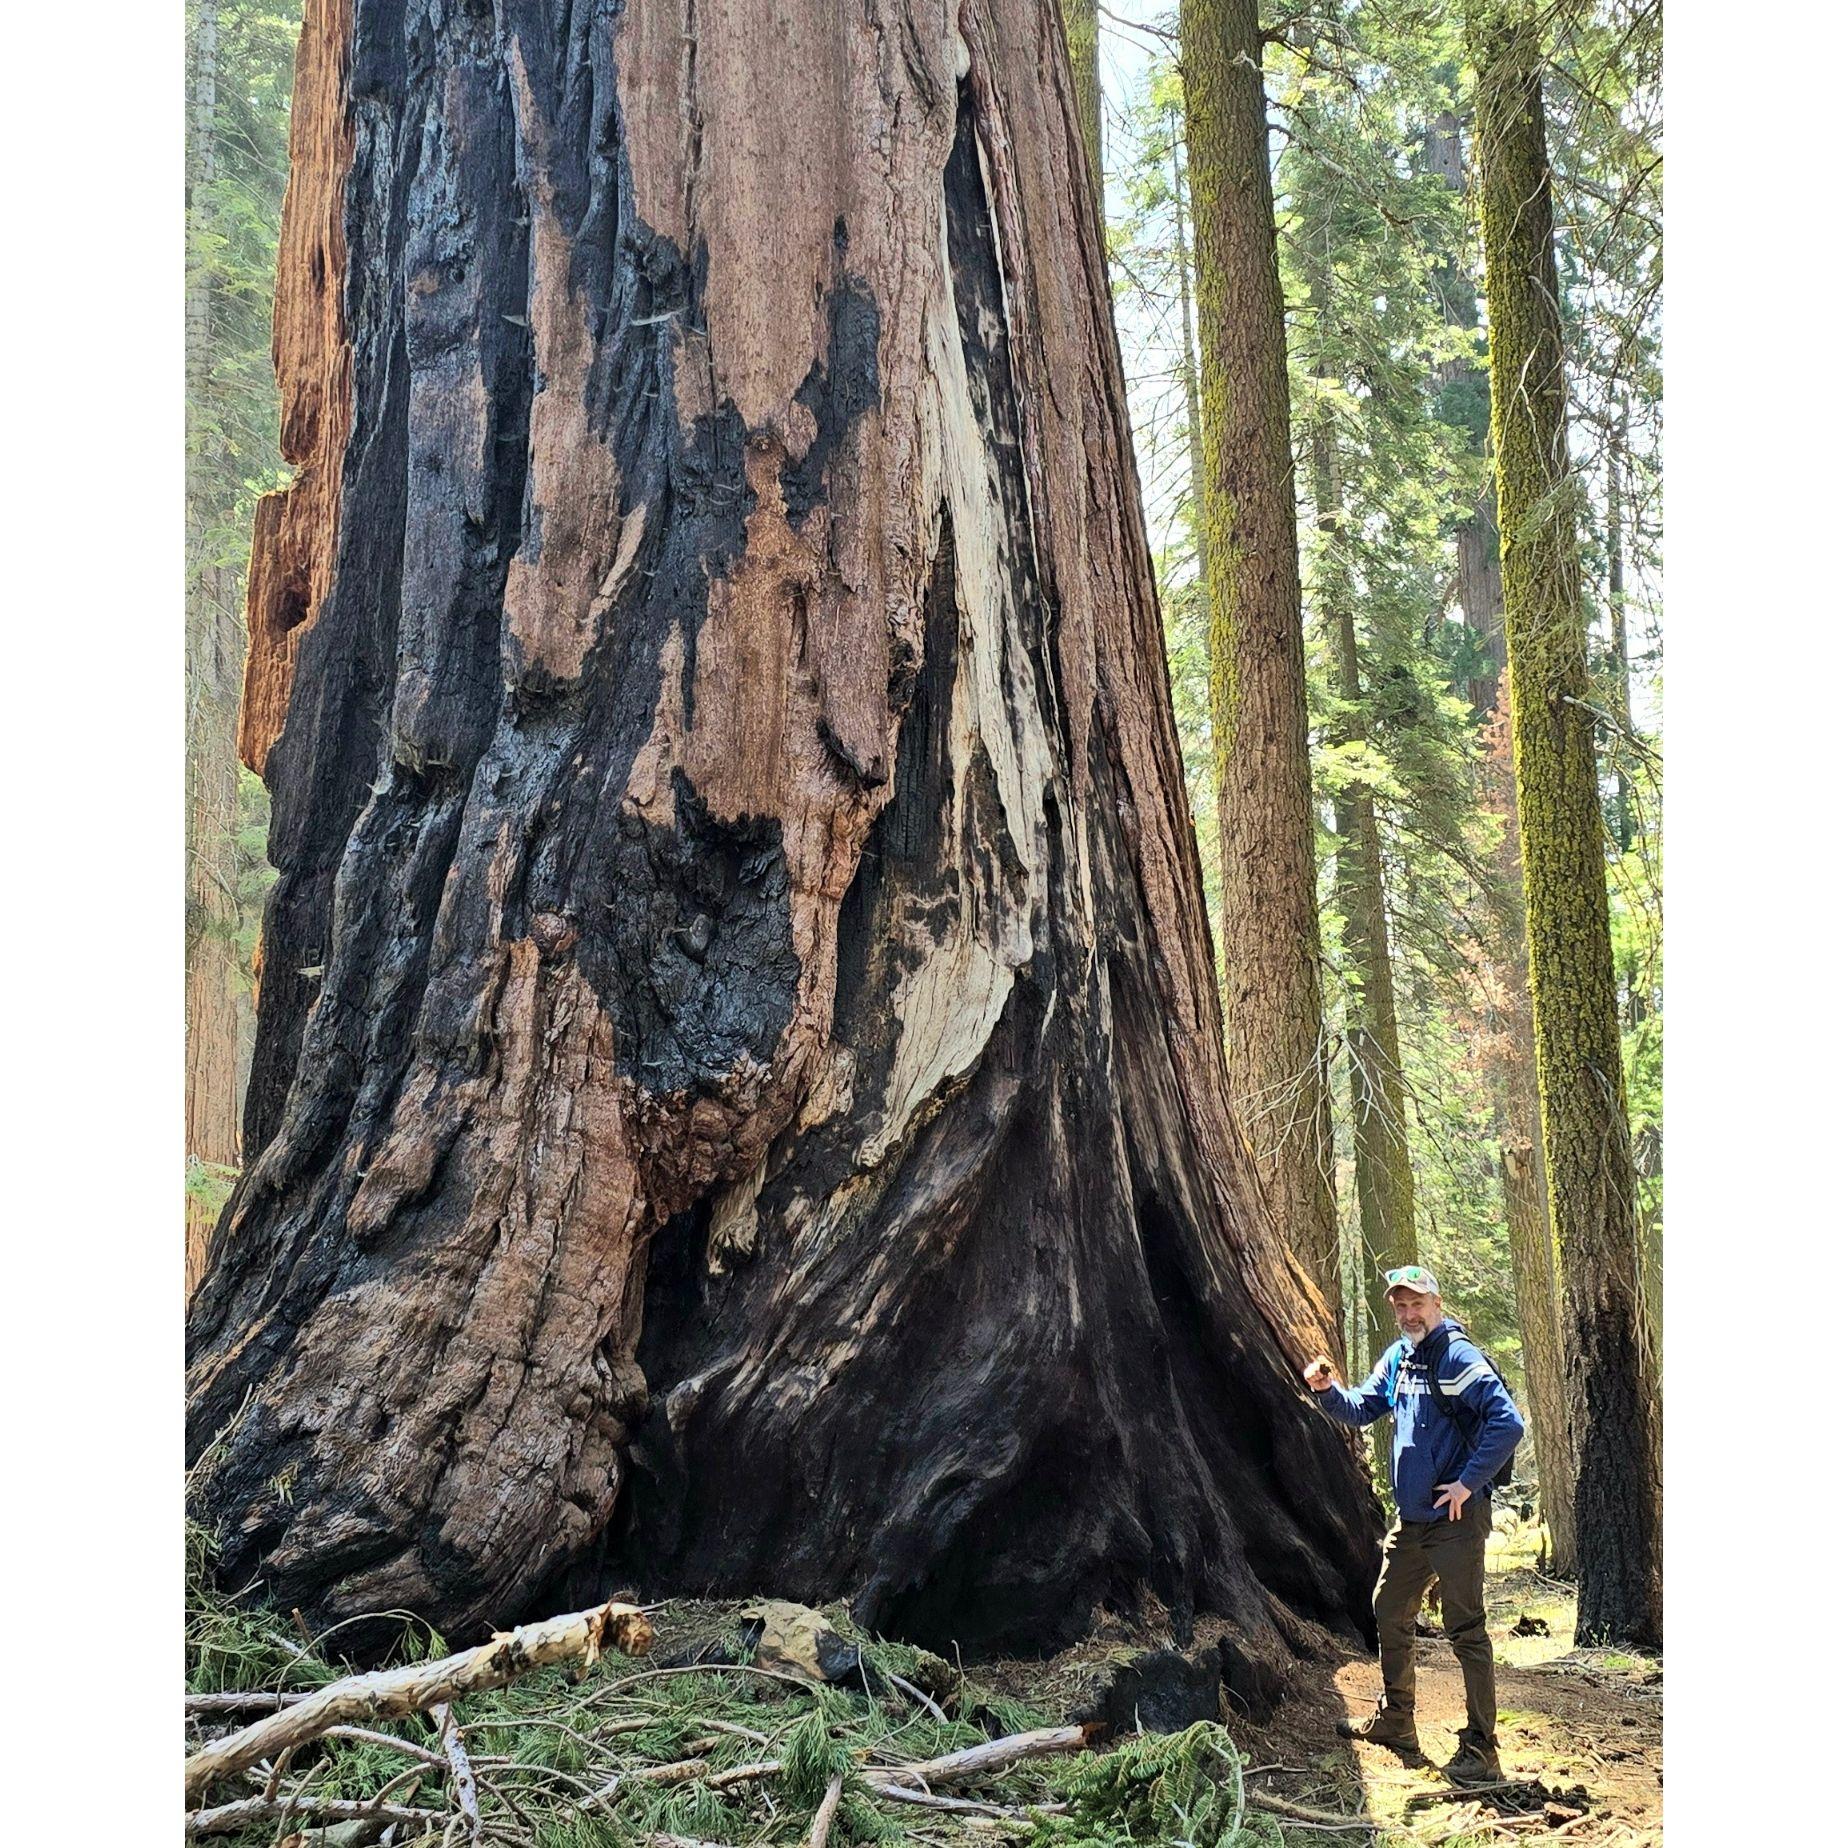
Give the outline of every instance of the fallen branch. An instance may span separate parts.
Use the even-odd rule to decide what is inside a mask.
[[[306,1699],[319,1690],[306,1689],[302,1690],[266,1690],[192,1694],[185,1695],[185,1712],[189,1715],[259,1711],[273,1711]]]
[[[466,1748],[458,1731],[451,1706],[445,1701],[432,1709],[432,1717],[437,1721],[440,1742],[454,1780],[458,1807],[467,1822],[467,1836],[472,1843],[480,1839],[482,1824],[475,1775]]]
[[[843,1793],[844,1778],[838,1771],[831,1779],[813,1820],[808,1839],[808,1848],[826,1848],[829,1832]]]
[[[1379,1825],[1366,1815],[1355,1815],[1319,1810],[1259,1791],[1246,1789],[1247,1801],[1254,1806],[1297,1821],[1321,1826],[1364,1830],[1375,1833]]]
[[[436,1823],[443,1820],[444,1811],[380,1803],[376,1801],[304,1798],[294,1799],[270,1799],[260,1796],[190,1813],[184,1821],[187,1840],[236,1832],[251,1825],[281,1818],[296,1818],[306,1821],[376,1820],[381,1822]]]
[[[397,1736],[356,1726],[336,1725],[327,1728],[321,1736],[371,1744],[395,1750],[418,1759],[425,1765],[442,1768],[447,1762],[442,1754],[416,1743]]]
[[[1002,1807],[970,1799],[943,1796],[927,1791],[890,1783],[868,1782],[866,1788],[875,1796],[937,1810],[977,1813],[992,1816],[1002,1816],[1010,1813]]]
[[[955,1781],[978,1776],[1024,1759],[1083,1748],[1087,1728],[1080,1726],[1041,1729],[1010,1735],[933,1759],[914,1763],[872,1767],[882,1780],[904,1777]],[[781,1760],[758,1761],[709,1772],[707,1759],[687,1759],[621,1772],[593,1792],[579,1807],[603,1801],[631,1783],[672,1784],[703,1777],[714,1791],[779,1775],[784,1768]]]
[[[1024,1759],[1082,1749],[1086,1742],[1086,1727],[1079,1725],[1031,1730],[1006,1736],[930,1760],[880,1768],[888,1777],[900,1776],[953,1781],[976,1777]]]
[[[335,1723],[400,1717],[470,1693],[501,1687],[542,1666],[576,1658],[590,1665],[606,1647],[637,1656],[652,1644],[652,1626],[632,1604],[610,1602],[592,1609],[520,1626],[474,1649],[434,1661],[349,1677],[332,1683],[300,1701],[190,1755],[185,1766],[186,1801],[193,1804],[216,1782],[262,1759],[317,1738]]]

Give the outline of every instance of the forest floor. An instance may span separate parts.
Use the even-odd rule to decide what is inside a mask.
[[[840,1606],[821,1613],[874,1673],[875,1685],[820,1685],[781,1669],[752,1668],[740,1646],[741,1603],[677,1601],[654,1609],[655,1645],[641,1662],[608,1656],[586,1676],[552,1668],[456,1708],[482,1790],[483,1840],[517,1848],[713,1848],[723,1843],[800,1848],[830,1769],[847,1772],[850,1786],[833,1841],[956,1848],[1013,1840],[1025,1848],[1438,1848],[1499,1848],[1528,1841],[1624,1848],[1662,1841],[1662,1674],[1659,1660],[1573,1646],[1574,1594],[1533,1568],[1538,1535],[1502,1516],[1490,1555],[1489,1625],[1496,1652],[1504,1784],[1479,1793],[1451,1787],[1439,1769],[1464,1718],[1460,1674],[1441,1632],[1418,1643],[1419,1728],[1430,1759],[1410,1763],[1385,1749],[1338,1739],[1334,1721],[1373,1706],[1379,1677],[1372,1657],[1338,1649],[1299,1664],[1285,1697],[1261,1726],[1232,1713],[1213,1673],[1189,1694],[1200,1723],[1161,1738],[1095,1738],[1093,1750],[1019,1763],[961,1790],[980,1798],[948,1813],[868,1798],[881,1766],[914,1763],[1076,1717],[1101,1684],[1163,1638],[1105,1632],[1051,1661],[953,1665],[906,1646],[862,1637]],[[232,1844],[351,1847],[380,1840],[377,1825],[314,1826],[390,1793],[408,1818],[388,1839],[447,1848],[460,1825],[427,1715],[321,1743],[291,1767],[262,1765],[209,1800],[234,1807],[188,1825]],[[261,1607],[205,1589],[196,1574],[189,1587],[188,1692],[318,1686],[342,1672]],[[188,1749],[237,1726],[189,1703]],[[257,1790],[299,1807],[234,1824]],[[443,1639],[426,1635],[411,1655],[443,1653]]]
[[[1253,1786],[1313,1807],[1369,1814],[1386,1843],[1566,1841],[1578,1847],[1625,1848],[1662,1841],[1663,1681],[1661,1660],[1610,1650],[1573,1647],[1576,1601],[1571,1589],[1538,1575],[1530,1564],[1491,1565],[1488,1621],[1496,1657],[1500,1752],[1507,1785],[1477,1795],[1451,1787],[1440,1771],[1465,1720],[1463,1688],[1455,1657],[1440,1632],[1417,1642],[1418,1724],[1426,1758],[1410,1762],[1386,1748],[1338,1740],[1333,1731],[1337,1718],[1369,1713],[1380,1691],[1377,1662],[1368,1656],[1306,1670],[1269,1724],[1257,1728],[1230,1717],[1227,1729],[1251,1760]],[[1545,1633],[1513,1634],[1523,1620],[1545,1624]]]

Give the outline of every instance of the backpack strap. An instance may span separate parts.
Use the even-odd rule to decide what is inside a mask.
[[[1448,1328],[1441,1328],[1434,1333],[1441,1336],[1441,1343],[1428,1362],[1429,1391],[1439,1411],[1454,1422],[1460,1414],[1460,1408],[1452,1403],[1451,1397],[1441,1389],[1441,1370],[1449,1352],[1450,1336]]]
[[[1396,1388],[1400,1370],[1408,1351],[1401,1337],[1389,1352],[1389,1360],[1386,1384],[1387,1393],[1390,1409],[1396,1405]]]

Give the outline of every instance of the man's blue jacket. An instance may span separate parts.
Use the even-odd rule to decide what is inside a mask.
[[[1392,1483],[1395,1500],[1404,1521],[1426,1522],[1447,1518],[1447,1511],[1434,1505],[1437,1486],[1458,1480],[1479,1496],[1514,1451],[1524,1432],[1524,1422],[1498,1375],[1455,1320],[1446,1317],[1414,1347],[1403,1336],[1385,1351],[1364,1384],[1354,1391],[1333,1385],[1314,1395],[1324,1412],[1341,1423],[1362,1428],[1391,1412],[1395,1419],[1392,1449]],[[1453,1420],[1433,1404],[1430,1359],[1434,1335],[1448,1330],[1449,1340],[1437,1386],[1462,1414]],[[1387,1383],[1396,1372],[1395,1391]]]

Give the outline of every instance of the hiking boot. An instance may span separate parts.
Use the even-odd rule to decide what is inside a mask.
[[[1368,1741],[1402,1752],[1418,1753],[1420,1749],[1414,1725],[1410,1719],[1382,1707],[1361,1718],[1344,1717],[1337,1722],[1336,1731],[1341,1737]]]
[[[1459,1735],[1459,1745],[1455,1754],[1443,1768],[1444,1774],[1454,1783],[1461,1785],[1487,1785],[1506,1781],[1496,1748],[1482,1743],[1465,1732]]]

